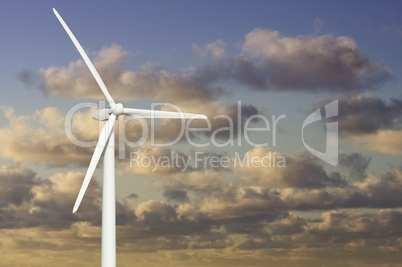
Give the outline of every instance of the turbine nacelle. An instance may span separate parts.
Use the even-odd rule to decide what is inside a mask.
[[[118,118],[118,116],[123,114],[124,108],[122,104],[120,103],[116,103],[118,104],[115,104],[114,108],[111,109],[111,112],[117,116]]]
[[[122,104],[120,103],[116,103],[113,108],[105,108],[95,111],[92,115],[93,119],[100,121],[105,121],[109,119],[110,114],[114,114],[117,117],[124,114],[124,108]]]

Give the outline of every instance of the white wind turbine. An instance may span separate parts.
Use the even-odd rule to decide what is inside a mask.
[[[112,267],[116,266],[116,232],[115,195],[115,166],[114,143],[114,125],[117,117],[121,115],[134,116],[140,116],[144,118],[178,118],[183,119],[187,118],[196,119],[206,119],[206,115],[198,114],[183,113],[138,109],[124,108],[120,102],[116,104],[107,89],[96,69],[71,31],[57,11],[53,8],[54,13],[71,39],[84,60],[99,86],[109,106],[109,107],[97,111],[93,114],[93,118],[97,120],[106,121],[102,129],[85,177],[77,198],[72,212],[75,213],[79,207],[91,179],[102,154],[104,151],[103,176],[102,216],[102,230],[101,259],[102,267]]]

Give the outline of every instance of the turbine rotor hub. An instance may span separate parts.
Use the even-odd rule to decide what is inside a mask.
[[[123,113],[124,108],[122,104],[121,103],[117,103],[113,109],[111,109],[111,113],[115,114],[117,116],[124,114]]]

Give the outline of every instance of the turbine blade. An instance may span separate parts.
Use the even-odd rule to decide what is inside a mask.
[[[91,160],[87,171],[80,190],[73,209],[74,214],[78,209],[92,177],[102,154],[108,142],[110,135],[114,129],[114,124],[116,120],[116,115],[111,114],[108,121],[107,121],[102,129],[101,133],[99,137],[97,145],[96,145],[94,153]]]
[[[67,25],[57,11],[53,7],[53,11],[56,16],[67,33],[77,49],[88,67],[99,86],[104,96],[110,107],[114,107],[115,103],[113,99],[109,93],[106,86],[89,58],[82,47],[77,40]]]
[[[166,111],[150,110],[138,109],[124,108],[123,110],[123,114],[125,115],[132,116],[136,116],[144,118],[175,118],[190,119],[188,118],[195,119],[207,119],[207,116],[202,114],[194,114],[190,113],[174,112]]]

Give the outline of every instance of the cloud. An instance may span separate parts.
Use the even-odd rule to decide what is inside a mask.
[[[127,206],[117,202],[117,213],[119,249],[128,252],[138,248],[139,255],[152,252],[154,257],[168,252],[178,258],[182,253],[190,252],[210,258],[218,251],[228,253],[228,259],[234,260],[239,254],[246,255],[262,265],[266,263],[267,255],[272,255],[277,260],[288,258],[288,253],[306,257],[313,254],[316,259],[328,260],[329,254],[335,258],[346,250],[358,253],[377,253],[394,257],[400,248],[397,239],[402,237],[400,226],[402,218],[399,201],[402,190],[402,176],[400,170],[394,170],[383,176],[367,175],[343,188],[333,183],[330,188],[274,188],[269,185],[256,185],[222,184],[223,180],[216,186],[205,187],[203,178],[210,184],[215,180],[214,173],[209,170],[204,175],[193,173],[180,183],[180,178],[169,184],[163,184],[165,197],[177,203],[171,204],[157,200],[142,201],[135,207]],[[0,227],[8,231],[0,231],[1,240],[15,249],[30,249],[52,253],[62,250],[67,254],[76,252],[77,248],[92,254],[99,248],[100,241],[101,187],[94,179],[91,183],[79,213],[71,215],[71,209],[84,175],[76,172],[57,173],[46,179],[38,179],[33,172],[20,166],[2,167],[0,171],[0,203],[9,203],[0,207]],[[387,210],[353,211],[357,207],[383,207]],[[17,185],[16,192],[9,194],[5,193],[9,184]],[[364,201],[352,203],[357,192],[365,197]],[[358,156],[351,154],[348,158],[359,160]],[[300,171],[299,179],[306,174]],[[165,181],[169,181],[171,177],[164,177]],[[183,255],[186,262],[191,260]],[[393,211],[389,207],[398,208]],[[320,252],[315,250],[320,246]]]
[[[79,213],[73,214],[72,209],[84,177],[83,173],[76,172],[56,173],[48,177],[38,178],[36,174],[32,171],[19,165],[13,165],[0,167],[0,229],[23,229],[39,227],[51,231],[63,231],[70,228],[74,228],[75,223],[84,222],[94,226],[99,226],[101,221],[101,213],[102,199],[101,187],[96,179],[92,179],[86,192],[85,197],[79,209]],[[116,206],[118,225],[124,225],[135,221],[133,209],[128,205],[116,201]]]
[[[217,229],[211,229],[209,233],[207,232],[201,235],[197,235],[192,238],[191,241],[191,249],[223,249],[233,247],[235,244],[233,240],[229,237],[226,235],[226,231],[225,227],[222,226]]]
[[[18,165],[15,165],[11,167],[5,166],[1,166],[0,171],[0,208],[6,207],[11,204],[18,206],[22,205],[24,201],[29,201],[32,197],[30,190],[32,186],[38,183],[35,178],[36,174],[32,171],[24,168]]]
[[[381,177],[377,177],[373,175],[367,175],[364,180],[358,181],[353,184],[368,197],[369,206],[376,207],[390,208],[402,206],[402,201],[400,197],[402,193],[402,170],[392,170]]]
[[[213,102],[214,97],[220,95],[221,91],[209,86],[209,81],[204,81],[193,75],[185,75],[180,73],[162,69],[157,65],[149,63],[142,66],[140,72],[135,72],[123,70],[125,64],[124,60],[129,53],[121,48],[119,45],[114,44],[109,47],[105,47],[100,51],[96,53],[93,62],[99,73],[109,90],[112,96],[116,101],[123,98],[124,101],[142,98],[152,98],[156,100],[176,104],[187,111],[192,111],[194,106],[200,106],[206,102]],[[102,99],[104,98],[99,88],[84,62],[80,59],[71,63],[66,67],[54,67],[44,68],[40,70],[44,81],[45,91],[50,94],[54,94],[61,95],[65,97]]]
[[[221,172],[214,169],[208,169],[199,171],[195,169],[190,171],[173,173],[167,176],[159,177],[154,178],[156,185],[162,186],[168,190],[175,189],[185,189],[194,191],[200,193],[209,194],[210,192],[214,192],[222,188],[225,184],[224,180],[225,178],[224,173]]]
[[[306,219],[291,213],[272,223],[265,225],[265,232],[257,235],[249,235],[245,241],[238,246],[239,251],[246,250],[275,253],[275,261],[291,263],[296,259],[299,264],[313,266],[320,266],[316,259],[324,259],[325,264],[330,261],[335,265],[340,264],[354,266],[365,266],[369,264],[380,264],[384,262],[397,262],[395,257],[399,252],[401,248],[399,243],[401,232],[397,226],[401,219],[401,211],[385,210],[372,212],[354,211],[332,211],[323,212],[318,218]],[[281,231],[275,232],[276,226],[285,224],[287,227],[292,226],[284,236]],[[339,261],[339,256],[348,253],[348,260],[343,259]],[[384,246],[384,239],[389,245]],[[361,258],[368,259],[362,263]],[[295,257],[288,262],[290,257]],[[310,258],[314,259],[313,263]]]
[[[347,94],[339,97],[338,102],[339,108],[339,113],[337,117],[340,135],[345,138],[346,142],[350,142],[354,146],[386,154],[398,155],[402,153],[401,125],[402,105],[402,100],[396,98],[392,98],[388,101],[369,94]],[[331,118],[326,121],[333,120]]]
[[[220,40],[210,43],[204,45],[204,47],[199,47],[197,44],[193,43],[192,47],[193,49],[201,59],[203,59],[208,55],[206,54],[211,53],[212,56],[215,62],[215,63],[219,64],[225,57],[226,47],[226,43],[222,40],[220,38]]]
[[[272,232],[270,232],[274,235],[290,235],[300,233],[304,231],[307,225],[307,220],[302,217],[297,215],[293,213],[289,213],[283,218],[279,219],[272,223]]]
[[[8,121],[8,125],[0,129],[0,145],[2,148],[0,152],[1,157],[10,158],[15,162],[30,163],[44,163],[50,166],[65,166],[71,164],[87,165],[92,154],[93,148],[85,148],[77,146],[69,141],[64,131],[64,117],[61,110],[55,107],[47,107],[32,114],[16,116],[12,108],[3,106],[2,110],[4,116]],[[83,141],[96,141],[98,132],[98,123],[91,118],[90,111],[87,111],[84,117],[81,113],[77,113],[73,120],[73,131],[77,138]]]
[[[31,70],[30,70],[23,68],[17,74],[17,79],[19,80],[27,86],[27,88],[30,88],[37,84],[40,79],[39,78],[37,73]]]
[[[399,263],[401,246],[400,240],[402,177],[400,170],[393,170],[382,176],[366,173],[370,158],[362,154],[340,154],[340,163],[344,169],[331,172],[314,159],[303,154],[285,155],[268,147],[249,150],[249,156],[263,157],[271,153],[283,157],[287,168],[269,167],[232,166],[224,170],[217,168],[176,168],[153,173],[150,168],[134,169],[137,174],[151,175],[155,185],[161,187],[161,196],[155,200],[141,201],[137,194],[131,194],[116,202],[117,218],[118,249],[122,252],[119,264],[130,266],[132,262],[131,252],[136,251],[137,264],[163,264],[167,266],[214,265],[264,266],[268,264],[286,266],[296,263],[319,267],[326,264],[358,266],[362,258],[376,265],[386,258],[388,262]],[[223,40],[201,46],[194,44],[193,48],[202,59],[211,56],[210,66],[202,66],[189,74],[163,69],[159,65],[146,64],[137,72],[123,70],[127,52],[117,45],[106,47],[95,54],[94,62],[106,83],[116,85],[111,91],[113,97],[133,99],[147,97],[179,104],[185,111],[206,113],[212,121],[211,131],[204,134],[191,133],[194,140],[211,137],[213,131],[231,125],[227,119],[212,119],[218,113],[236,121],[232,126],[236,129],[252,116],[261,113],[254,105],[223,104],[217,100],[226,91],[218,85],[223,79],[238,82],[254,89],[303,92],[364,90],[377,87],[392,76],[386,68],[362,55],[352,39],[328,35],[315,37],[283,37],[277,32],[256,29],[247,35],[240,54],[229,56]],[[66,265],[76,266],[85,261],[98,262],[100,238],[101,204],[101,189],[95,178],[91,183],[78,214],[70,214],[84,175],[78,172],[57,173],[39,179],[34,172],[18,165],[0,168],[0,245],[5,249],[3,262],[16,267],[17,251],[24,251],[24,256],[33,256],[32,266],[37,255],[50,255]],[[3,113],[9,124],[0,129],[1,156],[26,163],[46,163],[50,166],[64,166],[68,164],[87,165],[93,149],[78,148],[67,140],[63,131],[63,112],[51,106],[28,115],[16,115],[11,108],[4,108]],[[399,99],[387,103],[372,96],[363,95],[340,99],[339,123],[344,136],[361,138],[361,144],[379,150],[399,152]],[[79,60],[66,67],[49,67],[41,71],[47,92],[68,97],[103,99],[99,90],[83,61]],[[74,133],[79,139],[96,140],[99,128],[91,118],[90,110],[76,114],[73,120]],[[159,142],[175,137],[180,129],[177,120],[161,120],[157,126],[156,137]],[[145,156],[169,156],[172,151],[167,148],[155,148],[146,143],[143,147],[131,149]],[[138,140],[139,126],[129,124],[126,129],[130,140]],[[224,131],[213,136],[225,141],[236,136]],[[20,78],[29,83],[31,79],[27,71]],[[355,213],[355,208],[369,208]],[[195,127],[202,126],[202,122],[194,122]],[[11,246],[15,254],[9,254]],[[216,155],[207,151],[206,155]]]
[[[126,197],[126,198],[131,199],[136,199],[140,196],[136,195],[138,194],[132,193],[131,194]]]
[[[347,212],[335,211],[324,212],[321,216],[322,220],[315,223],[310,223],[311,233],[317,232],[325,232],[331,235],[339,235],[350,234],[354,240],[358,235],[361,238],[368,238],[378,236],[386,237],[392,235],[396,235],[400,236],[402,232],[395,226],[401,223],[402,215],[400,211],[385,210],[381,210],[374,213],[370,213],[362,211]]]
[[[66,173],[58,173],[53,175],[46,181],[36,186],[32,187],[31,191],[36,205],[43,209],[57,209],[71,212],[75,199],[78,195],[84,176],[82,173],[76,172],[70,172]],[[100,212],[101,194],[100,186],[95,179],[91,183],[91,189],[86,194],[82,205],[82,209],[87,210],[96,210]]]
[[[58,94],[67,97],[80,98],[78,97],[103,99],[101,92],[84,61],[80,59],[69,64],[68,68],[60,67],[55,67],[53,66],[46,69],[42,68],[40,72],[43,77],[44,88],[48,94]],[[103,75],[106,75],[105,79],[113,79],[109,82],[113,84],[118,77],[114,77],[119,71],[122,64],[122,60],[127,56],[127,51],[122,51],[120,46],[114,44],[110,47],[105,47],[100,51],[97,54],[94,60],[94,64],[98,67],[98,71]]]
[[[362,155],[358,153],[354,153],[350,154],[340,153],[339,156],[339,164],[349,169],[350,171],[350,175],[352,179],[360,179],[366,176],[366,171],[368,167],[371,160],[371,157],[367,157]]]
[[[236,77],[238,81],[258,89],[271,89],[283,91],[296,91],[307,92],[324,91],[347,92],[351,90],[364,90],[374,88],[391,77],[391,73],[381,64],[370,60],[360,52],[354,40],[346,36],[336,37],[325,35],[314,37],[309,36],[297,37],[283,37],[276,31],[261,29],[255,29],[246,35],[242,50],[242,55],[236,57],[234,62],[237,73]]]
[[[321,18],[317,17],[316,17],[313,22],[314,32],[315,34],[316,32],[316,34],[320,32],[324,22],[323,21]]]
[[[355,145],[360,145],[368,149],[373,151],[377,151],[381,153],[394,155],[398,155],[402,154],[402,130],[379,130],[376,134],[372,134],[356,136],[352,137]]]
[[[14,165],[10,167],[2,166],[0,170],[0,229],[17,229],[35,227],[41,227],[49,229],[65,229],[70,227],[78,218],[71,213],[73,203],[83,179],[83,174],[79,173],[56,174],[47,179],[39,179],[34,172],[19,165]],[[95,190],[96,194],[96,187],[100,188],[95,181],[88,192],[88,199],[90,202]],[[100,211],[98,205],[93,205],[90,209]],[[91,215],[87,215],[86,220],[90,220]],[[88,206],[88,201],[83,207]],[[100,193],[97,198],[101,197]]]
[[[231,127],[237,129],[239,123],[243,122],[251,116],[259,114],[259,110],[255,106],[243,103],[240,107],[241,115],[239,115],[237,104],[228,104],[220,102],[218,98],[223,95],[225,90],[215,83],[221,74],[215,74],[216,68],[211,71],[206,68],[198,68],[194,73],[186,74],[164,69],[155,64],[148,63],[142,66],[138,72],[124,70],[124,60],[129,54],[118,45],[114,44],[109,47],[105,47],[95,54],[93,61],[106,85],[113,84],[109,89],[111,94],[116,100],[121,99],[125,101],[142,98],[151,98],[159,102],[174,104],[184,112],[199,113],[207,115],[211,123],[211,130],[203,132],[205,136],[209,136],[215,131],[224,127]],[[41,69],[41,74],[44,81],[45,91],[50,94],[56,94],[66,97],[103,99],[101,92],[83,61],[80,59],[74,62],[70,63],[68,67],[52,67]],[[182,133],[181,120],[163,119],[159,127],[155,127],[155,139],[165,142],[172,141]],[[206,46],[205,51],[211,52],[216,60],[222,61],[225,56],[225,45],[222,40]],[[133,123],[126,125],[134,129],[125,132],[130,140],[139,140],[142,132],[141,125]],[[226,131],[222,130],[215,136],[227,140],[238,135],[237,131]],[[193,120],[191,126],[204,128],[208,126],[203,120]],[[160,107],[164,110],[173,110],[168,107]],[[191,133],[191,137],[198,137]]]
[[[244,131],[244,127],[245,123],[249,118],[254,117],[250,122],[255,122],[259,120],[254,116],[261,114],[260,110],[254,106],[250,104],[244,104],[238,103],[222,107],[218,109],[216,114],[218,117],[211,122],[212,127],[211,128],[211,132],[217,131],[216,137],[228,140],[234,137],[241,136]],[[227,130],[222,130],[226,128]],[[240,134],[238,131],[239,128]]]
[[[135,212],[138,221],[142,221],[148,224],[155,224],[159,222],[173,223],[177,220],[177,216],[175,208],[163,202],[152,200],[148,200],[150,201],[140,203],[136,209]]]
[[[189,201],[189,199],[185,190],[177,189],[169,189],[164,191],[163,195],[168,201],[187,202]]]
[[[44,163],[49,167],[77,165],[86,167],[91,157],[103,123],[93,120],[91,115],[94,109],[83,109],[74,113],[71,122],[71,129],[73,137],[81,142],[85,142],[85,145],[74,143],[67,138],[64,122],[66,116],[63,111],[55,107],[48,107],[26,115],[16,115],[13,108],[2,106],[3,115],[9,123],[0,129],[0,144],[3,148],[0,152],[1,157],[9,158],[16,162],[31,163]],[[221,107],[213,105],[209,111],[212,117],[208,128],[208,124],[203,120],[184,121],[169,119],[152,122],[148,120],[143,126],[139,121],[125,117],[121,117],[116,125],[116,149],[129,159],[131,152],[136,153],[141,157],[153,157],[157,159],[161,157],[169,157],[172,151],[165,147],[150,147],[154,144],[164,144],[172,142],[178,143],[185,141],[191,141],[195,143],[212,142],[208,138],[212,136],[220,142],[233,142],[237,134],[237,128],[242,129],[245,121],[252,116],[260,112],[252,105],[239,105],[233,104]],[[169,172],[184,170],[175,164],[174,168],[159,168],[155,170]],[[152,165],[148,168],[135,169],[135,171],[149,174],[156,167]],[[186,123],[190,124],[190,131],[187,139],[186,132]],[[144,144],[140,146],[134,142],[144,140]],[[179,154],[186,161],[187,157],[183,152]],[[197,131],[200,127],[202,131]]]
[[[401,123],[400,118],[402,114],[402,100],[393,98],[387,103],[383,100],[374,96],[366,94],[361,94],[359,95],[351,95],[343,96],[338,100],[339,110],[339,114],[338,118],[339,122],[339,130],[342,135],[351,136],[369,134],[374,134],[381,130],[395,130],[401,128]]]
[[[40,225],[46,226],[52,229],[63,229],[71,227],[73,223],[80,221],[85,221],[95,225],[99,225],[101,218],[101,186],[97,183],[96,178],[92,180],[85,194],[85,197],[81,205],[79,214],[73,214],[72,209],[84,177],[84,174],[76,172],[70,172],[66,173],[56,173],[41,183],[31,188],[32,197],[34,208],[31,216],[40,222],[43,218],[47,218]]]
[[[238,164],[235,166],[234,171],[238,176],[239,180],[242,184],[264,186],[270,186],[286,188],[316,188],[345,186],[346,182],[336,173],[328,174],[321,165],[317,164],[314,159],[308,156],[304,155],[287,156],[275,151],[268,147],[255,147],[244,156],[242,160],[246,160],[244,165]],[[253,159],[262,160],[261,166],[253,166]],[[235,159],[238,163],[241,161]]]
[[[162,68],[158,64],[147,63],[141,66],[140,70],[136,72],[125,70],[125,60],[130,53],[117,44],[104,48],[94,54],[93,62],[113,97],[117,100],[121,99],[128,100],[143,98],[152,98],[158,101],[170,102],[179,105],[187,111],[198,111],[204,104],[216,102],[216,98],[224,95],[228,90],[222,87],[222,81],[236,81],[253,89],[264,90],[308,92],[324,91],[341,92],[358,91],[376,88],[384,82],[390,79],[392,75],[388,69],[380,63],[374,61],[363,55],[352,38],[343,36],[335,37],[331,35],[287,37],[282,36],[279,32],[266,29],[255,29],[245,35],[240,53],[228,55],[226,51],[227,42],[220,40],[200,46],[194,43],[192,47],[201,59],[205,58],[208,54],[212,54],[213,62],[196,67],[194,72],[186,74]],[[79,59],[65,67],[50,67],[40,69],[45,92],[66,97],[104,99],[94,79],[83,61]],[[22,80],[29,82],[31,75],[26,71],[22,70],[20,75]],[[316,26],[322,25],[321,21],[318,17],[315,21]]]
[[[234,104],[228,104],[220,106],[217,102],[204,105],[205,111],[200,111],[208,116],[208,120],[191,120],[165,119],[153,121],[152,120],[142,121],[128,117],[119,120],[119,130],[124,130],[124,136],[119,135],[119,149],[124,146],[128,156],[130,151],[134,150],[145,157],[146,151],[151,152],[150,145],[167,147],[167,144],[176,144],[180,142],[186,142],[193,146],[200,147],[216,144],[224,146],[235,142],[236,137],[244,135],[244,124],[248,119],[251,124],[255,123],[259,118],[252,117],[261,113],[255,106],[240,103]],[[155,157],[156,151],[161,156],[169,156],[170,151],[165,149],[157,148],[149,155]],[[137,142],[141,140],[145,142],[140,149]],[[179,153],[185,158],[188,158],[183,153]],[[166,111],[171,109],[162,109]],[[130,147],[134,149],[127,149]]]

